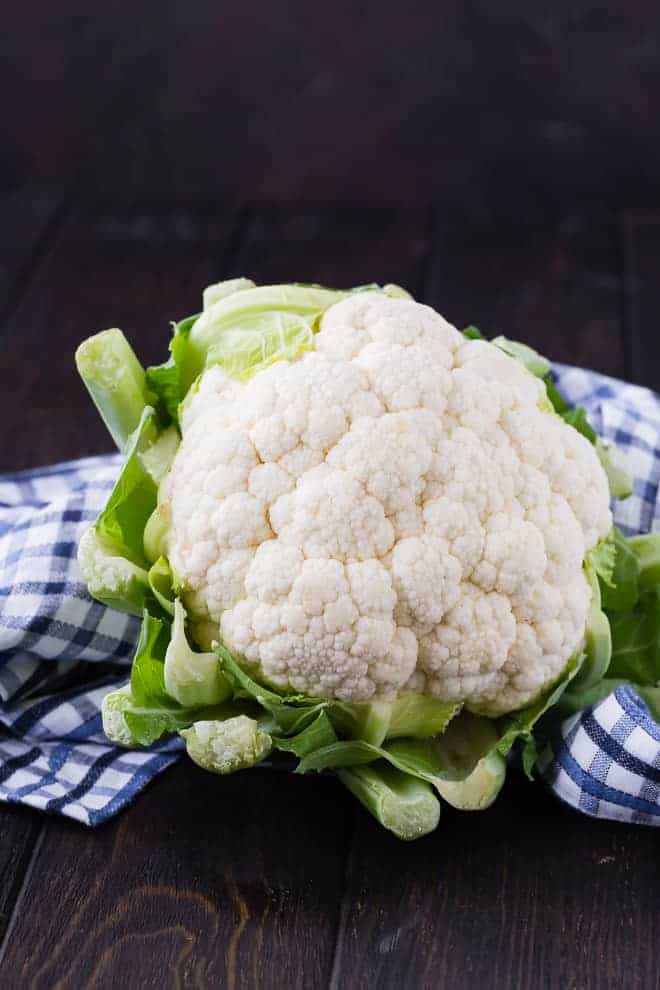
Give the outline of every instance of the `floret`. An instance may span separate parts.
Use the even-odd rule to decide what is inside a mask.
[[[584,556],[611,528],[607,480],[591,444],[542,405],[543,387],[519,362],[485,341],[468,341],[430,307],[374,292],[360,292],[329,307],[323,316],[313,351],[293,362],[279,361],[240,384],[214,366],[203,373],[182,411],[183,440],[159,497],[171,522],[166,544],[202,647],[218,636],[277,688],[349,701],[396,697],[411,687],[495,715],[528,702],[557,678],[583,640],[591,594],[582,570]]]

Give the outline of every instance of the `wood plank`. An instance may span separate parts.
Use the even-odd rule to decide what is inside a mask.
[[[552,359],[591,368],[613,375],[625,373],[623,330],[621,320],[623,292],[618,223],[615,213],[570,214],[560,215],[540,211],[512,218],[493,211],[467,217],[438,213],[438,245],[428,290],[430,302],[460,327],[474,322],[488,337],[501,333],[527,342]]]
[[[12,140],[5,141],[0,166],[0,182],[4,188],[28,182],[78,189],[83,178],[96,195],[117,169],[117,161],[130,170],[134,164],[136,148],[149,125],[149,100],[153,95],[149,84],[162,85],[164,72],[172,69],[159,59],[158,40],[164,29],[161,2],[143,0],[135,7],[111,9],[77,0],[73,0],[64,9],[39,0],[30,0],[3,13],[2,91],[5,96],[0,105],[0,130]],[[136,113],[141,119],[135,131],[131,126]],[[122,188],[120,200],[127,198],[127,188]]]
[[[5,425],[0,451],[0,469],[17,469],[112,449],[111,443],[77,376],[72,355],[78,343],[91,333],[109,326],[122,326],[141,359],[148,363],[166,358],[170,321],[200,309],[200,287],[219,278],[234,222],[232,212],[194,213],[173,209],[161,212],[138,208],[116,212],[77,211],[67,224],[39,280],[7,322],[4,338],[12,343],[6,347],[0,372],[0,410]]]
[[[563,808],[540,786],[518,778],[510,780],[492,809],[474,814],[445,811],[436,834],[406,847],[374,827],[365,815],[360,818],[332,987],[336,990],[355,986],[387,988],[414,986],[420,990],[480,986],[524,990],[576,988],[588,990],[642,990],[657,986],[660,979],[657,933],[660,916],[660,867],[654,830],[603,822],[592,822]]]
[[[260,207],[252,217],[245,241],[234,263],[234,274],[246,274],[265,282],[290,281],[316,282],[329,286],[346,287],[374,282],[382,284],[395,281],[414,293],[420,292],[431,249],[430,211],[423,209],[377,207],[349,208],[340,206],[284,208]]]
[[[320,22],[306,0],[289,0],[286,17],[275,17],[264,0],[221,5],[203,0],[191,6],[142,0],[130,5],[71,2],[65,7],[34,0],[8,11],[3,23],[5,99],[2,133],[14,136],[4,152],[1,177],[37,176],[50,181],[68,177],[81,151],[90,155],[87,184],[113,190],[119,197],[138,188],[177,197],[183,193],[302,200],[414,202],[441,201],[445,207],[502,204],[517,212],[544,197],[555,203],[656,202],[660,158],[655,116],[660,90],[656,68],[659,14],[655,5],[612,3],[596,8],[586,0],[561,0],[547,13],[485,1],[466,11],[464,4],[419,0],[409,12],[396,5],[335,3]],[[112,136],[99,124],[105,115],[112,124]]]
[[[2,220],[0,227],[0,313],[7,314],[18,301],[37,269],[43,250],[47,250],[49,234],[56,231],[61,195],[23,187],[0,197],[0,213]],[[35,816],[22,810],[6,808],[0,805],[0,920],[0,944],[3,937],[37,838],[42,828],[42,822]]]
[[[174,210],[164,214],[129,211],[72,216],[43,277],[9,321],[4,331],[12,341],[0,370],[0,413],[5,423],[4,443],[0,445],[0,470],[16,469],[111,449],[104,427],[90,411],[89,399],[78,380],[72,358],[77,343],[90,333],[108,326],[122,326],[143,362],[157,361],[165,357],[170,322],[198,309],[200,287],[219,278],[225,259],[232,217]],[[333,211],[293,214],[267,210],[253,218],[238,258],[230,263],[228,273],[248,271],[260,280],[296,279],[348,284],[397,278],[415,289],[428,251],[425,211],[372,210],[356,219],[353,214]],[[34,359],[43,347],[49,359]],[[62,410],[62,396],[66,396],[66,410]]]
[[[622,241],[625,270],[625,313],[628,347],[628,362],[633,380],[657,390],[660,389],[660,335],[658,328],[660,321],[660,213],[656,210],[630,210],[622,215]]]
[[[10,307],[16,303],[33,273],[35,262],[38,261],[40,248],[44,246],[49,230],[56,227],[62,200],[61,195],[41,189],[29,187],[22,187],[6,193],[0,197],[0,321]]]
[[[514,781],[500,803],[484,816],[447,815],[438,834],[415,846],[400,846],[363,815],[352,850],[334,966],[333,951],[353,809],[352,801],[332,781],[247,774],[221,782],[185,766],[158,781],[122,819],[90,835],[68,822],[50,822],[6,948],[5,969],[28,985],[109,986],[138,975],[139,984],[164,986],[212,983],[253,986],[318,985],[333,975],[334,986],[371,985],[458,985],[479,978],[487,985],[650,986],[657,977],[657,958],[650,950],[657,925],[657,870],[651,833],[590,822],[564,812],[538,788]],[[133,327],[143,326],[140,351],[155,358],[165,319],[195,308],[199,285],[220,276],[218,227],[192,237],[187,252],[171,234],[172,220],[141,227],[108,213],[104,221],[74,218],[33,292],[16,315],[21,327],[43,327],[48,312],[69,347],[91,328],[119,322],[133,337]],[[331,283],[396,279],[418,292],[430,242],[424,214],[412,220],[395,209],[354,221],[338,218],[335,211],[272,211],[254,213],[237,260],[223,262],[226,274],[244,272],[265,280],[284,278],[317,279]],[[40,383],[49,414],[90,422],[89,412],[72,397],[72,379],[49,397],[47,376]],[[100,447],[104,441],[71,424],[63,430],[59,456]],[[28,375],[33,355],[19,344],[12,375]],[[42,460],[49,443],[32,426],[34,462]],[[38,394],[36,386],[24,387],[23,402]],[[47,360],[60,360],[46,338]],[[118,226],[122,231],[116,250],[111,241]],[[629,945],[638,964],[631,973]],[[55,919],[52,904],[63,904]]]
[[[22,888],[38,837],[42,834],[45,823],[34,813],[26,809],[0,805],[0,947],[10,924],[13,911]],[[0,969],[2,959],[0,950]]]
[[[90,833],[68,821],[52,820],[33,867],[33,881],[26,892],[8,942],[3,968],[8,985],[77,990],[82,987],[109,988],[121,985],[160,988],[215,986],[264,988],[325,986],[329,977],[343,874],[343,860],[354,809],[351,797],[333,780],[254,771],[227,778],[214,778],[186,762],[159,779],[119,820]]]
[[[587,820],[564,810],[539,784],[531,785],[514,773],[493,809],[474,816],[446,811],[436,834],[410,847],[401,846],[362,817],[352,848],[332,983],[336,990],[347,986],[486,987],[644,987],[656,984],[660,959],[652,947],[660,913],[655,836],[650,831]],[[424,296],[460,327],[474,321],[489,335],[501,332],[530,342],[551,357],[594,366],[618,375],[624,372],[624,343],[621,322],[622,283],[613,218],[562,217],[513,224],[491,215],[470,220],[445,214],[437,220],[437,241]]]
[[[11,197],[4,210],[0,257],[6,275],[0,294],[0,304],[11,302],[4,325],[3,360],[0,366],[0,408],[6,419],[0,439],[0,462],[3,470],[18,469],[109,449],[111,445],[76,375],[73,360],[74,346],[91,330],[118,323],[135,332],[136,348],[143,344],[146,358],[165,352],[169,319],[199,305],[199,283],[213,280],[223,263],[234,221],[231,215],[206,218],[174,210],[164,215],[144,211],[97,213],[76,212],[58,233],[55,229],[45,241],[43,232],[52,215],[54,198],[26,191]],[[46,822],[41,816],[4,805],[0,809],[0,941],[4,934],[35,843]],[[41,252],[35,279],[30,282],[29,233]]]
[[[307,986],[329,982],[344,879],[344,864],[355,814],[354,801],[333,781],[255,773],[220,781],[187,765],[162,778],[120,820],[90,834],[67,822],[50,821],[6,946],[5,969],[23,983],[47,986],[56,978],[72,988],[93,980],[101,987],[122,978],[163,986],[220,980],[236,986]],[[72,369],[72,349],[89,330],[119,323],[145,360],[158,359],[165,345],[167,320],[195,310],[201,286],[238,268],[270,282],[278,278],[320,279],[333,283],[398,278],[415,288],[428,247],[425,215],[386,210],[361,219],[337,217],[335,211],[306,212],[292,217],[278,210],[253,213],[237,260],[226,259],[229,225],[220,219],[175,213],[163,216],[132,210],[125,215],[78,212],[67,225],[40,276],[11,321],[23,334],[9,333],[11,344],[2,374],[15,404],[27,410],[24,425],[7,400],[1,413],[29,447],[21,463],[35,463],[102,449],[108,445]],[[6,438],[0,456],[15,461],[14,442]],[[28,927],[40,937],[25,939]],[[36,368],[34,353],[42,348]]]

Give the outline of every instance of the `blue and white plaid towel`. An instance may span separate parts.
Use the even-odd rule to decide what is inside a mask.
[[[67,815],[89,825],[99,824],[123,808],[147,783],[176,760],[183,744],[177,738],[143,751],[128,751],[110,745],[102,733],[100,707],[105,691],[126,681],[139,622],[90,600],[76,564],[76,548],[81,534],[102,508],[120,467],[119,455],[81,460],[40,470],[0,476],[0,799]],[[631,689],[621,688],[588,711],[569,718],[539,763],[548,786],[565,802],[591,816],[660,825],[660,728]],[[660,529],[660,397],[651,391],[578,369],[556,367],[559,388],[570,403],[584,405],[596,430],[626,450],[635,481],[633,496],[616,506],[616,522],[628,534]]]

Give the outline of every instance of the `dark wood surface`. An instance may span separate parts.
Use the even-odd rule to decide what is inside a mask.
[[[0,471],[109,450],[108,439],[75,375],[72,350],[92,330],[121,325],[145,362],[163,355],[170,321],[196,310],[203,285],[229,275],[343,284],[395,280],[457,322],[527,340],[549,355],[660,388],[660,142],[656,133],[660,92],[660,16],[656,7],[628,2],[533,4],[469,3],[356,3],[268,5],[262,0],[218,4],[144,0],[126,6],[72,0],[65,7],[29,0],[2,13],[0,204],[0,318],[4,340],[0,368]],[[656,832],[581,818],[558,805],[541,787],[513,774],[495,807],[480,815],[446,812],[435,835],[405,846],[380,830],[334,780],[250,771],[229,779],[210,777],[186,762],[163,775],[120,818],[94,831],[20,808],[0,806],[0,986],[4,988],[233,987],[551,988],[660,988],[660,859]]]
[[[14,807],[0,809],[0,915],[3,983],[11,987],[113,987],[125,980],[139,986],[387,987],[656,987],[659,979],[660,863],[655,832],[588,820],[561,808],[542,788],[514,776],[494,808],[480,815],[446,813],[436,834],[412,846],[400,844],[379,829],[334,781],[253,771],[228,779],[212,778],[186,763],[163,775],[117,820],[94,831]],[[395,278],[463,324],[476,318],[487,331],[526,337],[552,355],[653,383],[660,374],[654,335],[643,330],[651,321],[658,295],[652,272],[660,246],[660,216],[638,213],[553,215],[510,240],[498,219],[467,230],[440,224],[436,209],[243,206],[233,210],[156,207],[138,201],[113,209],[78,202],[64,209],[25,191],[5,214],[24,235],[3,286],[7,311],[0,390],[3,424],[0,467],[27,466],[109,448],[72,367],[72,350],[87,331],[121,324],[145,360],[157,358],[167,339],[168,321],[196,308],[200,286],[220,276],[246,272],[259,279],[314,278],[333,284]],[[23,210],[33,226],[31,246]]]
[[[3,5],[1,133],[9,136],[0,154],[0,180],[8,184],[28,181],[79,185],[123,199],[136,191],[179,199],[186,192],[211,199],[250,196],[262,199],[440,203],[477,213],[494,207],[527,213],[546,200],[562,207],[580,205],[645,206],[656,201],[660,163],[660,143],[656,135],[660,80],[660,7],[637,0],[517,0],[511,4],[495,0],[416,0],[406,5],[388,0],[338,0],[322,6],[303,0],[287,0],[286,7],[261,0],[194,0],[134,0],[110,5],[102,0],[70,0],[65,4],[26,0]]]

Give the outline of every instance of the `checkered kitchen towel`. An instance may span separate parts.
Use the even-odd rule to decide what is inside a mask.
[[[92,826],[120,811],[155,776],[176,760],[182,744],[177,738],[143,751],[128,751],[110,745],[102,733],[100,707],[104,692],[126,681],[139,622],[90,600],[74,559],[80,535],[104,505],[121,463],[118,454],[0,477],[0,799],[67,815]],[[557,740],[542,754],[541,767],[547,783],[565,802],[593,816],[660,825],[660,728],[634,693],[624,686],[591,709],[565,721]],[[617,505],[616,522],[628,534],[660,529],[660,395],[579,369],[556,367],[559,389],[569,402],[584,404],[597,431],[626,450],[635,479],[634,495]]]
[[[177,759],[178,739],[145,751],[126,751],[109,744],[102,731],[100,710],[103,696],[110,688],[126,681],[140,625],[139,620],[107,608],[89,598],[75,559],[80,536],[103,507],[121,466],[121,456],[113,454],[0,477],[0,799],[67,815],[94,826],[116,813],[160,772]]]

